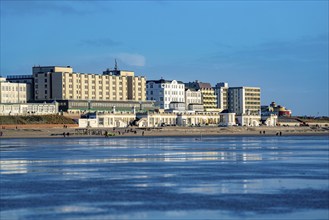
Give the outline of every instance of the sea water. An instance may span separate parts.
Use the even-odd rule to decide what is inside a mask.
[[[329,193],[329,155],[328,136],[223,137],[214,137],[95,138],[39,139],[0,139],[1,147],[0,188],[0,219],[212,219],[328,219]]]

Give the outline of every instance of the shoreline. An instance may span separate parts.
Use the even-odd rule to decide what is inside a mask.
[[[199,138],[203,136],[259,136],[257,137],[270,136],[282,136],[329,136],[329,128],[294,127],[218,127],[172,127],[150,128],[139,128],[135,127],[123,128],[96,128],[86,129],[75,127],[69,127],[65,128],[61,127],[49,127],[43,126],[39,127],[37,126],[29,128],[19,128],[19,125],[17,129],[15,127],[11,128],[1,129],[2,134],[0,139],[27,138],[102,138],[107,137],[107,138],[142,137],[194,137]],[[106,137],[105,134],[109,134]]]

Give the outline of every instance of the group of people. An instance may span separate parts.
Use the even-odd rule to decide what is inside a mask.
[[[69,132],[65,133],[64,131],[63,133],[63,137],[69,136],[71,134]]]
[[[282,136],[282,132],[280,131],[281,132],[276,132],[276,136]],[[263,131],[258,132],[261,134],[265,134],[267,132]]]

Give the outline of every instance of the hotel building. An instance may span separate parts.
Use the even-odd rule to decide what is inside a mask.
[[[259,87],[229,87],[228,92],[228,108],[229,112],[235,113],[238,115],[260,115],[261,105],[260,106],[261,91]]]
[[[200,105],[202,104],[202,94],[200,90],[197,90],[193,88],[186,88],[185,91],[185,103],[186,109],[189,109],[192,107],[189,108],[189,105]]]
[[[99,74],[77,73],[73,71],[72,67],[68,66],[67,67],[53,66],[33,66],[34,90],[34,98],[36,101],[41,100],[86,100],[119,101],[146,101],[146,80],[144,76],[135,76],[133,71],[125,71],[116,69],[103,71],[103,75]]]
[[[0,103],[26,103],[27,101],[26,83],[13,83],[6,81],[6,78],[2,78],[1,76],[0,81]]]
[[[8,75],[6,79],[8,82],[15,83],[22,83],[26,84],[26,94],[27,102],[30,102],[34,100],[34,80],[32,75]]]
[[[162,109],[168,109],[170,108],[169,104],[172,102],[176,102],[185,103],[185,87],[183,82],[174,80],[167,80],[162,79],[158,80],[151,80],[147,81],[147,86],[146,84],[147,92],[147,100],[152,100],[156,101],[156,105],[157,105]]]
[[[221,83],[217,83],[215,87],[215,93],[217,97],[217,108],[224,109],[222,110],[228,109],[228,92],[229,86],[228,88],[228,83],[220,82]]]
[[[201,91],[202,99],[202,101],[205,111],[217,111],[220,109],[217,109],[217,104],[215,92],[213,88],[211,87],[210,83],[206,83],[200,82],[197,80],[194,82],[185,83],[185,87],[188,88],[199,90]]]

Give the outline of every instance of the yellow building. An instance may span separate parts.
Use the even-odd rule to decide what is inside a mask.
[[[130,71],[114,70],[110,70],[104,71],[102,75],[98,74],[77,73],[69,66],[65,67],[53,66],[41,66],[33,67],[33,71],[35,95],[35,100],[92,100],[115,101],[146,101],[146,80],[144,76],[134,76],[134,72]]]
[[[187,88],[192,88],[198,90],[202,91],[201,92],[202,101],[204,108],[205,111],[219,111],[221,110],[217,108],[217,101],[215,93],[215,90],[212,88],[210,83],[206,83],[200,82],[197,80],[198,81],[186,83],[185,86]]]

